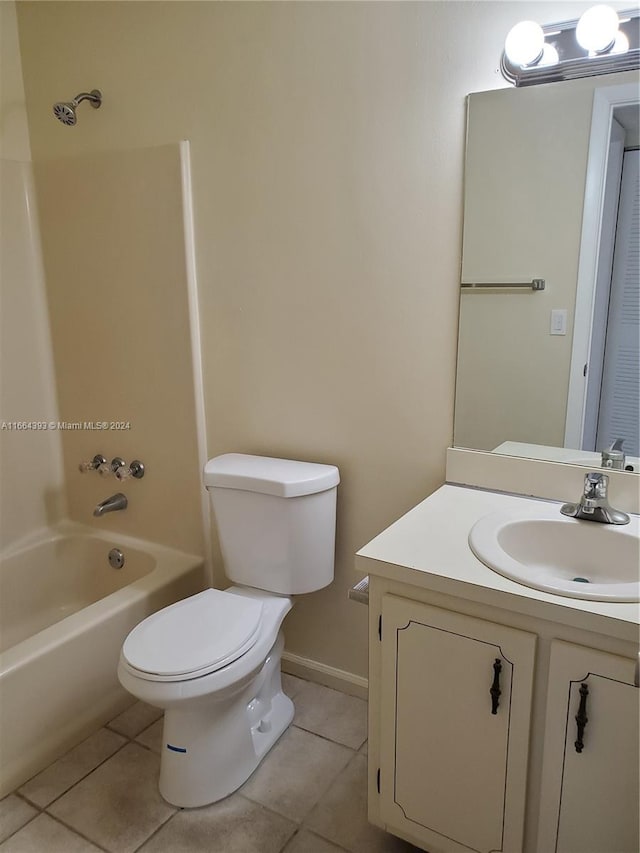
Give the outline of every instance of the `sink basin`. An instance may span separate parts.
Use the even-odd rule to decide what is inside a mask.
[[[640,530],[637,517],[632,517],[629,525],[619,526],[574,519],[561,515],[559,506],[525,514],[510,512],[497,512],[481,517],[471,529],[468,539],[471,550],[487,566],[498,573],[526,586],[566,597],[615,602],[640,602]]]

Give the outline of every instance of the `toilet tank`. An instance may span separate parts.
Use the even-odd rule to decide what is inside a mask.
[[[333,581],[334,567],[337,486],[339,482],[339,472],[336,466],[233,453],[210,459],[204,469],[204,482],[211,500],[227,577],[235,583],[281,594],[302,594],[323,588]]]

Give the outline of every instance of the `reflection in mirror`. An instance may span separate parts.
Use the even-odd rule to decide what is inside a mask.
[[[638,261],[638,163],[640,91],[634,71],[521,89],[505,89],[469,95],[466,163],[462,283],[485,285],[461,290],[454,442],[456,446],[545,459],[638,470],[638,417],[640,405],[640,279]],[[536,279],[545,279],[545,290],[506,286]],[[621,438],[625,463],[619,453],[601,454]]]

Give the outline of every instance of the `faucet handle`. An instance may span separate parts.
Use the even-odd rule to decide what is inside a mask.
[[[602,451],[602,467],[608,468],[623,469],[625,462],[625,455],[622,447],[625,440],[621,438],[617,438],[608,449]]]
[[[609,476],[598,472],[590,472],[585,476],[584,487],[584,497],[592,499],[607,499]]]
[[[114,457],[109,464],[106,460],[99,466],[98,470],[101,475],[106,477],[112,475],[117,475],[117,472],[126,465],[125,461],[119,457]]]
[[[115,470],[115,475],[118,480],[122,481],[131,478],[140,479],[144,476],[145,470],[144,464],[138,460],[133,460],[128,466],[124,464]]]
[[[84,461],[80,462],[78,468],[81,473],[85,473],[92,470],[99,470],[100,466],[106,463],[106,458],[100,454],[96,454],[91,461]]]

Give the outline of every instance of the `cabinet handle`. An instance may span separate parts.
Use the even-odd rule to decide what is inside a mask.
[[[502,668],[501,660],[496,658],[493,665],[494,675],[493,682],[490,690],[492,705],[492,709],[491,711],[492,715],[496,715],[499,707],[499,698],[501,694],[499,678]]]
[[[580,689],[580,702],[578,712],[575,717],[577,725],[577,739],[575,742],[575,748],[577,753],[582,753],[584,745],[583,738],[585,729],[588,719],[586,712],[587,706],[587,699],[589,692],[588,687],[586,683],[582,683]]]

